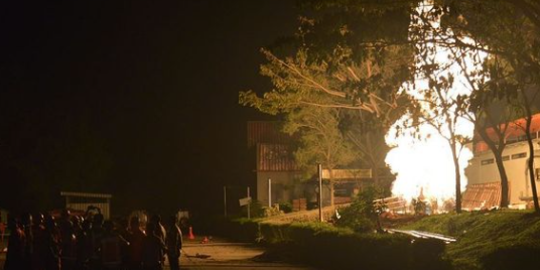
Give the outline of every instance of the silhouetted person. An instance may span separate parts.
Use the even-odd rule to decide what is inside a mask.
[[[21,220],[22,229],[25,235],[25,239],[24,256],[25,259],[21,269],[26,270],[31,270],[32,268],[33,246],[34,241],[33,232],[33,219],[31,214],[30,213],[26,213],[22,215]]]
[[[93,252],[93,248],[91,234],[92,225],[91,221],[87,219],[82,222],[82,227],[77,235],[77,269],[80,270],[89,269],[89,263],[91,256]]]
[[[143,244],[147,235],[142,230],[140,225],[140,221],[138,217],[132,217],[130,221],[130,227],[126,241],[127,240],[130,244],[128,248],[127,261],[128,269],[133,270],[141,270],[142,267]]]
[[[60,245],[61,237],[60,232],[53,217],[48,214],[45,218],[45,240],[46,244],[45,261],[47,270],[60,270],[60,260],[61,252]]]
[[[103,269],[108,270],[120,270],[122,266],[123,262],[123,250],[129,245],[127,241],[114,231],[114,226],[112,221],[106,221],[104,224],[104,233],[101,239],[100,251],[101,257],[101,262]]]
[[[64,220],[61,224],[61,252],[62,250],[61,256],[61,260],[62,270],[72,270],[76,269],[77,255],[77,239],[72,222],[68,220]]]
[[[157,228],[156,229],[155,223],[151,222],[147,224],[147,235],[144,240],[143,245],[143,252],[142,256],[143,268],[145,270],[163,270],[164,255],[166,248],[164,243],[161,238],[157,236],[156,232]]]
[[[93,216],[92,228],[91,231],[90,236],[92,240],[92,254],[90,258],[90,269],[99,269],[101,266],[101,261],[100,250],[101,240],[103,236],[104,232],[103,226],[104,218],[102,214],[98,213]]]
[[[4,270],[18,270],[25,269],[26,265],[25,263],[26,257],[25,258],[26,246],[26,240],[24,232],[19,225],[17,220],[13,217],[10,217],[8,221],[8,228],[11,233],[8,240],[8,251],[6,256],[6,260],[4,266]]]
[[[166,231],[161,221],[161,216],[157,214],[154,214],[151,218],[150,223],[152,223],[155,225],[156,231],[156,235],[161,238],[162,241],[165,242],[166,236]]]
[[[43,223],[44,219],[43,215],[40,213],[38,213],[33,216],[33,223],[32,230],[33,238],[32,257],[31,255],[32,267],[30,267],[34,270],[46,270],[46,257],[49,251],[49,245],[48,247],[49,242],[47,238],[47,233],[45,227]]]
[[[182,246],[182,234],[180,229],[177,224],[177,220],[175,216],[171,216],[169,220],[168,229],[166,236],[167,256],[170,264],[171,270],[176,270],[180,269],[179,262]]]

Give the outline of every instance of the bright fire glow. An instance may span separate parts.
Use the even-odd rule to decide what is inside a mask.
[[[418,129],[421,139],[410,134],[406,128],[396,136],[397,127],[409,126],[411,122],[411,115],[405,115],[393,125],[386,137],[387,144],[394,147],[386,157],[386,162],[397,176],[392,189],[393,195],[402,197],[410,202],[414,198],[418,198],[421,191],[426,199],[431,201],[437,200],[439,208],[443,206],[444,201],[455,198],[455,174],[451,148],[448,142],[435,128],[428,124],[421,124]],[[431,55],[436,63],[448,68],[436,71],[436,77],[453,75],[454,79],[454,84],[447,94],[447,98],[452,98],[458,95],[467,95],[471,94],[471,88],[462,72],[462,68],[456,63],[449,60],[451,53],[447,48],[433,44],[428,44],[434,49],[434,55]],[[427,79],[417,75],[414,83],[405,83],[400,90],[417,100],[426,99],[426,94],[429,90]],[[473,155],[469,148],[464,147],[459,154],[459,161],[461,168],[461,187],[463,192],[467,184],[467,180],[464,171]],[[481,68],[479,64],[474,64],[484,60],[487,55],[477,52],[462,57],[468,70],[477,70]],[[475,125],[464,119],[459,119],[456,124],[456,133],[462,136],[472,138]],[[420,104],[425,115],[429,117],[434,117],[440,123],[444,122],[443,117],[438,117],[425,102]],[[426,1],[419,8],[418,12],[429,12],[430,2]],[[425,64],[420,57],[416,57],[417,66]],[[448,137],[448,129],[441,132]],[[438,22],[432,22],[433,26],[438,27]],[[477,62],[471,57],[476,53]],[[469,38],[465,42],[473,42]]]

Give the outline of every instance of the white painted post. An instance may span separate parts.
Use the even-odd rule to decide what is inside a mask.
[[[268,207],[272,207],[272,194],[271,190],[272,186],[272,182],[271,178],[268,178]]]

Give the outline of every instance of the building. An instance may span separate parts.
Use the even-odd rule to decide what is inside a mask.
[[[264,205],[269,205],[269,203],[290,202],[296,198],[297,184],[302,180],[300,171],[294,160],[293,154],[294,150],[294,138],[280,131],[280,122],[268,121],[249,121],[247,127],[248,149],[255,158],[254,170],[256,174],[256,199]]]
[[[86,212],[88,209],[88,207],[93,207],[98,208],[101,213],[106,219],[110,219],[111,215],[110,206],[110,202],[113,195],[107,194],[88,193],[72,192],[61,192],[61,196],[65,198],[66,209],[79,211],[82,212]]]
[[[256,175],[256,199],[265,206],[276,203],[291,203],[295,205],[298,201],[303,202],[294,209],[302,209],[314,207],[317,203],[317,196],[318,182],[316,176],[312,177],[306,176],[301,172],[294,159],[295,144],[298,138],[286,134],[280,131],[281,122],[261,121],[249,121],[247,127],[248,148],[254,158],[255,163],[253,167]],[[372,183],[371,170],[335,169],[333,174],[335,181],[335,204],[349,203],[358,190]],[[323,188],[323,205],[330,205],[330,187],[326,181],[329,177],[328,172],[324,169],[323,174],[324,183]]]
[[[501,189],[499,172],[493,154],[485,142],[476,137],[473,147],[474,156],[466,170],[466,175],[468,179],[468,184],[467,189],[463,195],[463,208],[471,210],[477,209],[497,207],[500,202]],[[532,193],[527,164],[527,162],[530,157],[525,132],[519,127],[524,126],[525,120],[519,119],[509,125],[506,136],[506,146],[503,153],[503,160],[509,183],[509,200],[512,208],[518,208],[523,209],[532,199]],[[540,133],[540,114],[535,114],[533,118],[531,129],[531,134],[533,139],[535,151],[534,151],[536,182],[537,188],[540,187]],[[493,129],[488,129],[488,135],[495,136]]]

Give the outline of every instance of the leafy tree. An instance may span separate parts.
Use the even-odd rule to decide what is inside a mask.
[[[295,159],[298,165],[306,171],[313,173],[315,168],[314,164],[322,164],[323,168],[329,170],[330,194],[331,205],[334,206],[334,185],[333,170],[339,166],[345,166],[352,162],[357,156],[352,150],[351,145],[345,139],[339,128],[340,114],[340,110],[331,108],[322,109],[311,107],[306,107],[291,111],[287,116],[284,131],[290,134],[300,134],[300,144],[295,153]]]
[[[530,125],[533,110],[531,96],[526,95],[529,88],[537,92],[540,86],[540,28],[540,5],[539,1],[525,0],[512,1],[508,0],[500,0],[487,2],[478,0],[456,1],[442,1],[448,10],[444,20],[444,25],[454,28],[456,36],[465,35],[472,35],[478,43],[474,44],[467,44],[461,43],[455,44],[464,47],[473,47],[488,52],[505,64],[503,68],[493,65],[487,67],[483,70],[489,73],[492,82],[488,84],[491,89],[491,93],[487,98],[509,99],[518,104],[516,112],[521,114],[527,119],[524,128],[530,150],[530,156],[534,158]],[[536,211],[540,213],[540,208],[536,191],[536,184],[534,180],[533,158],[528,162],[531,186],[533,190],[533,198]]]
[[[375,182],[377,186],[387,188],[390,193],[390,182],[382,182],[387,179],[380,173],[386,171],[390,172],[386,165],[385,160],[386,156],[390,149],[385,140],[385,136],[388,130],[373,114],[355,110],[349,110],[344,112],[344,116],[341,122],[343,132],[354,147],[354,150],[358,152],[358,158],[362,166],[372,169],[372,178]]]

